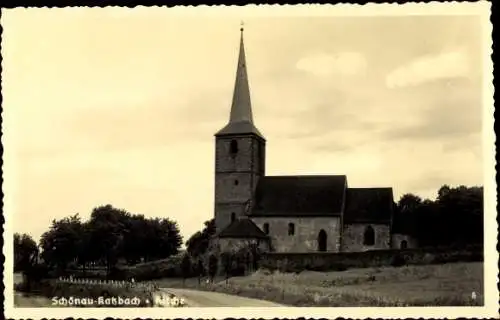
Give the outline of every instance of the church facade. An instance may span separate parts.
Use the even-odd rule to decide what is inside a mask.
[[[235,85],[229,120],[226,126],[215,134],[215,208],[216,240],[220,250],[231,250],[249,243],[257,243],[265,250],[276,252],[346,252],[385,249],[396,247],[405,246],[404,235],[398,235],[401,240],[397,241],[391,231],[392,218],[395,207],[392,188],[351,188],[345,175],[310,175],[270,176],[266,175],[266,140],[254,123],[249,87],[242,28]]]

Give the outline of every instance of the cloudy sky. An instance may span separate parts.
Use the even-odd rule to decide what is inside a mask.
[[[11,159],[4,168],[11,178],[4,188],[5,195],[15,203],[12,214],[15,231],[31,233],[36,239],[49,227],[51,220],[78,213],[86,219],[94,206],[108,204],[148,216],[170,217],[177,220],[186,239],[213,216],[214,134],[228,121],[238,52],[240,19],[245,20],[245,42],[255,124],[267,139],[267,175],[346,174],[351,187],[393,186],[396,199],[408,191],[432,199],[440,185],[482,185],[482,31],[479,16],[467,16],[340,16],[276,15],[245,15],[245,8],[230,14],[173,14],[173,10],[156,8],[130,10],[80,9],[22,9],[5,11],[2,17],[3,32],[3,92],[5,157]]]

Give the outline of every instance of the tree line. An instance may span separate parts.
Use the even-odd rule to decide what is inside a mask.
[[[482,244],[484,237],[484,230],[483,187],[477,186],[473,187],[459,186],[453,188],[445,185],[438,189],[436,200],[423,199],[415,194],[405,194],[398,201],[393,219],[393,231],[398,232],[403,232],[411,235],[416,239],[420,247],[452,246],[461,247],[469,245]]]
[[[117,209],[110,205],[105,205],[93,209],[89,220],[84,222],[78,214],[58,220],[53,220],[48,231],[42,234],[39,245],[29,236],[16,234],[14,237],[15,269],[20,270],[33,263],[33,256],[38,257],[42,263],[52,270],[62,271],[73,268],[90,268],[98,266],[104,267],[108,272],[119,263],[130,265],[142,262],[163,259],[178,253],[182,243],[182,237],[177,223],[167,218],[147,218],[140,214],[133,214],[122,209]]]

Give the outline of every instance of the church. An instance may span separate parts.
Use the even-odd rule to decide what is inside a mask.
[[[392,187],[372,188],[349,187],[346,175],[302,175],[272,176],[266,175],[266,139],[256,126],[253,118],[242,27],[236,77],[229,120],[226,126],[215,134],[215,209],[216,240],[221,251],[232,250],[249,243],[256,243],[264,250],[274,252],[304,253],[315,252],[348,252],[407,247],[411,244],[404,234],[395,234],[391,233],[392,218],[395,207]]]

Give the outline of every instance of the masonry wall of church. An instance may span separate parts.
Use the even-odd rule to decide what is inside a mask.
[[[257,244],[260,249],[265,252],[269,250],[269,246],[267,241],[259,239],[235,238],[219,238],[218,243],[220,252],[235,252],[242,248],[248,247],[248,246],[253,244]]]
[[[217,138],[216,143],[215,158],[215,166],[216,172],[232,172],[237,171],[244,172],[248,172],[252,170],[256,172],[259,171],[258,164],[259,166],[259,158],[258,145],[260,142],[254,137],[229,137],[227,138]],[[231,140],[237,141],[238,152],[231,156]],[[264,153],[264,149],[260,152]]]
[[[264,146],[258,147],[261,142],[255,138],[251,137],[235,137],[231,138],[216,138],[215,171],[215,220],[216,228],[219,232],[231,223],[231,217],[233,216],[237,219],[245,214],[245,207],[248,200],[251,199],[256,186],[259,175],[259,151],[263,152]],[[231,140],[237,141],[237,153],[231,154]]]
[[[390,228],[388,224],[358,224],[348,224],[344,225],[342,244],[342,252],[351,252],[372,250],[385,249],[389,249],[391,242]],[[365,245],[365,234],[369,226],[374,230],[374,241],[373,245]]]
[[[405,247],[409,249],[416,248],[417,248],[418,245],[415,238],[405,234],[392,234],[391,238],[391,247],[394,249],[405,249]]]
[[[318,252],[318,237],[321,230],[326,231],[326,251],[331,252],[338,252],[340,248],[340,243],[341,225],[339,217],[316,217],[312,218],[292,217],[252,217],[252,221],[262,230],[264,230],[264,224],[269,223],[269,235],[271,239],[271,249],[275,252]],[[294,226],[294,234],[289,236],[289,225],[291,222]]]

